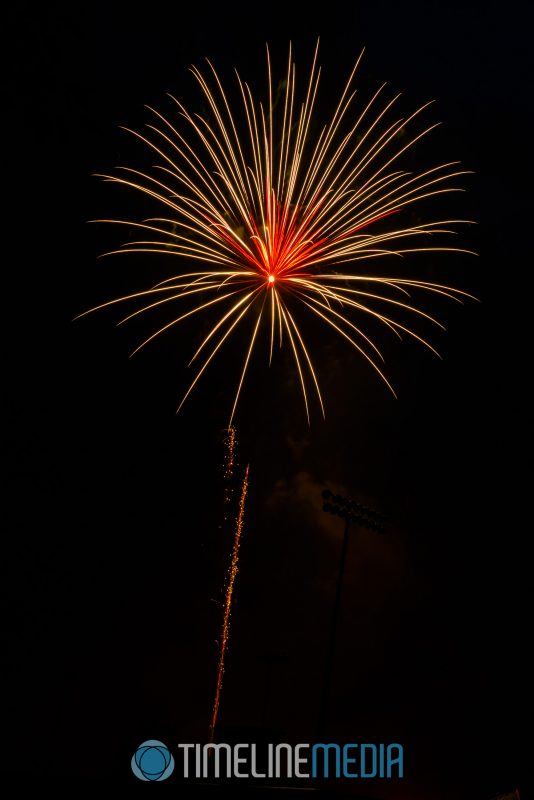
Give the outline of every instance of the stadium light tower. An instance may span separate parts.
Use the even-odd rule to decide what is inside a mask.
[[[331,626],[326,658],[324,678],[318,724],[318,741],[324,736],[331,682],[334,656],[343,578],[348,545],[349,531],[351,523],[370,529],[378,533],[385,533],[385,516],[379,512],[365,506],[360,503],[340,495],[334,495],[330,490],[326,489],[321,493],[324,501],[323,511],[339,517],[345,520],[345,525],[334,602]]]

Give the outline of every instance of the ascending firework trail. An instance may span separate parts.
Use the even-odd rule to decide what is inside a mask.
[[[230,564],[228,568],[224,589],[223,616],[220,635],[218,664],[215,695],[210,726],[210,741],[214,741],[224,677],[226,654],[229,642],[232,605],[235,583],[239,567],[239,557],[244,521],[245,508],[249,482],[249,466],[247,465],[240,486],[238,506],[234,524],[234,536]],[[224,518],[226,523],[233,521],[232,506],[233,484],[236,465],[236,449],[237,445],[235,428],[231,427],[228,432],[226,443],[227,450],[224,470],[225,486],[224,498],[225,510]]]

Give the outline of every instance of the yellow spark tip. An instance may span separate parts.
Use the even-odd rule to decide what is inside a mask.
[[[268,277],[268,283],[270,284],[274,284],[275,280],[275,275],[271,274]]]

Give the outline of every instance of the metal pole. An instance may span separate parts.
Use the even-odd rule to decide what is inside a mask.
[[[317,733],[318,742],[324,737],[325,731],[333,665],[339,612],[343,578],[349,536],[350,518],[347,516],[345,520],[345,526],[336,589],[328,647],[326,659],[325,670],[320,710]]]

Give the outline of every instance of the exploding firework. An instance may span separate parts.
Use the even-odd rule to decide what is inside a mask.
[[[428,103],[407,116],[394,116],[399,95],[386,98],[384,83],[364,105],[356,102],[355,77],[361,55],[354,66],[331,118],[319,129],[314,115],[320,75],[316,47],[304,98],[297,97],[295,65],[290,51],[284,79],[273,92],[270,57],[267,50],[267,102],[257,102],[248,84],[237,75],[238,101],[232,102],[210,61],[206,73],[191,67],[208,109],[204,115],[192,114],[172,96],[176,114],[170,119],[151,108],[154,118],[144,134],[132,131],[159,159],[151,173],[124,167],[104,178],[144,194],[160,205],[163,215],[139,221],[99,220],[135,227],[142,237],[128,242],[114,252],[177,255],[185,266],[174,275],[144,291],[115,299],[97,308],[127,301],[140,303],[119,324],[146,312],[177,306],[180,310],[136,347],[134,353],[187,318],[198,315],[212,322],[189,361],[199,366],[178,410],[230,337],[243,331],[246,318],[253,321],[243,340],[243,356],[230,416],[232,423],[252,353],[264,328],[267,334],[266,359],[270,364],[275,344],[290,346],[309,419],[310,391],[316,394],[324,416],[324,407],[318,378],[295,311],[298,305],[315,320],[330,327],[361,354],[394,394],[383,368],[383,356],[366,323],[377,322],[400,337],[407,334],[435,352],[431,344],[415,331],[409,317],[444,327],[411,299],[411,295],[433,294],[460,301],[468,294],[446,285],[384,273],[384,259],[416,252],[469,251],[444,244],[442,239],[456,233],[455,226],[468,220],[439,219],[403,227],[399,222],[407,208],[430,197],[460,190],[455,179],[466,173],[457,162],[442,163],[414,174],[402,168],[402,157],[437,125],[417,126]],[[367,263],[366,272],[357,271],[357,261]]]

